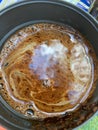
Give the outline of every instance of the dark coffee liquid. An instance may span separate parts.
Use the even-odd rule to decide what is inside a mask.
[[[30,26],[20,30],[14,35],[7,41],[2,49],[1,53],[0,68],[0,75],[2,79],[0,82],[3,84],[3,89],[1,89],[1,93],[4,98],[15,110],[20,112],[27,116],[30,116],[34,118],[44,118],[49,117],[58,116],[67,112],[68,111],[73,111],[82,103],[89,97],[94,88],[94,80],[96,76],[95,72],[96,66],[94,69],[93,63],[97,61],[92,47],[77,31],[72,28],[67,26],[63,27],[58,25],[52,24],[37,24]],[[91,49],[93,52],[93,54],[90,54]]]

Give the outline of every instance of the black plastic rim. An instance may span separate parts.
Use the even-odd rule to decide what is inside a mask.
[[[21,7],[27,4],[36,3],[45,3],[49,4],[47,3],[54,4],[55,4],[59,6],[63,6],[64,7],[72,10],[76,12],[86,19],[88,22],[89,20],[89,22],[94,28],[98,33],[98,24],[97,20],[96,20],[91,16],[93,15],[89,15],[91,14],[85,12],[79,8],[69,3],[58,0],[53,0],[55,1],[49,0],[35,0],[31,1],[33,0],[30,0],[26,1],[20,2],[9,7],[8,7],[0,12],[0,16],[5,15],[5,13],[14,9],[15,7],[17,10],[17,7]],[[15,127],[15,124],[13,124],[7,120],[3,119],[4,120],[0,122],[5,125],[5,123],[2,122],[6,122],[6,125],[8,127],[10,123],[10,129],[14,129],[13,130],[17,129],[21,129],[28,130],[24,128],[22,128],[16,125]],[[12,113],[17,113],[15,114],[21,118],[25,118],[25,117],[14,111],[8,106],[7,109],[11,109],[9,110],[14,112]],[[1,45],[5,40],[7,37],[8,34],[8,36],[13,33],[11,31],[9,35],[9,33],[2,39],[1,38],[0,46],[1,48]],[[24,26],[26,24],[27,24],[26,22],[24,25],[20,25],[19,29],[20,28],[22,27],[20,26]],[[1,96],[0,99],[2,100],[4,99],[1,99]],[[6,106],[8,105],[6,104],[5,104]],[[2,118],[1,115],[0,118]]]

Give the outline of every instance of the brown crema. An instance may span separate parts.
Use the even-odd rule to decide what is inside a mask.
[[[94,67],[94,63],[97,63],[97,59],[94,51],[91,45],[79,32],[72,28],[68,26],[62,26],[54,24],[40,23],[42,24],[37,24],[31,25],[22,29],[18,31],[8,39],[4,45],[0,54],[0,84],[2,87],[0,90],[1,95],[12,108],[28,117],[30,116],[33,118],[43,118],[57,116],[70,112],[74,111],[79,108],[80,104],[85,102],[91,95],[95,87],[94,80],[96,79],[97,69],[96,64]]]

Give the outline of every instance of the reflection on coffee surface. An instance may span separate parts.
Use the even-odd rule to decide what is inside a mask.
[[[1,55],[0,64],[0,70],[1,82],[4,88],[0,90],[3,97],[15,110],[20,112],[27,116],[30,116],[34,118],[43,118],[57,116],[61,115],[67,112],[75,111],[79,106],[82,103],[89,97],[91,92],[94,88],[94,79],[97,74],[94,74],[96,67],[94,67],[93,63],[96,62],[96,57],[94,51],[92,47],[88,42],[82,35],[72,28],[68,26],[63,26],[52,24],[43,23],[41,24],[36,24],[26,27],[22,29],[17,32],[7,40],[1,52],[0,57]],[[90,54],[91,50],[93,53]]]

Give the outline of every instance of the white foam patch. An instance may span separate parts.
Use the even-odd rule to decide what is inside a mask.
[[[87,55],[85,50],[82,45],[78,44],[79,45],[75,45],[72,50],[71,53],[71,70],[75,77],[76,79],[77,77],[80,81],[87,82],[88,82],[91,76],[91,63],[88,55]]]
[[[54,65],[56,65],[60,60],[61,62],[61,59],[66,57],[67,55],[68,49],[58,40],[55,39],[50,41],[52,43],[49,46],[44,43],[38,46],[37,47],[34,51],[34,55],[32,56],[32,60],[29,66],[31,70],[33,70],[36,74],[37,75],[38,75],[40,79],[44,79],[53,78],[54,76],[54,68],[53,70]]]

